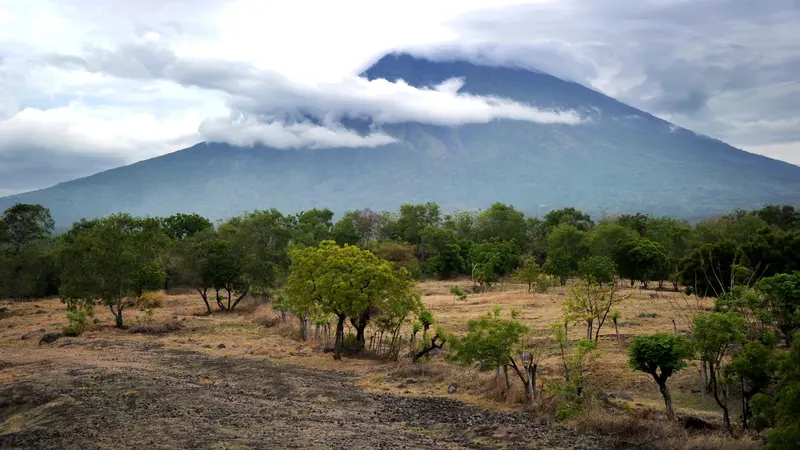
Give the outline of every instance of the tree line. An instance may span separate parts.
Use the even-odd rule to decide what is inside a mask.
[[[536,395],[536,367],[547,342],[555,342],[563,361],[566,383],[559,388],[581,398],[586,360],[598,344],[601,328],[620,317],[614,308],[630,294],[618,292],[621,280],[633,287],[676,291],[715,298],[713,312],[686,317],[690,334],[666,333],[635,337],[629,349],[631,368],[650,374],[661,390],[668,415],[673,414],[667,379],[693,359],[702,362],[704,389],[722,409],[726,427],[731,428],[730,399],[742,400],[742,428],[777,427],[774,441],[797,439],[797,332],[800,316],[800,212],[791,206],[769,205],[754,211],[740,210],[693,225],[667,217],[627,214],[595,220],[573,207],[552,211],[542,217],[527,217],[512,206],[496,203],[484,211],[444,214],[436,203],[402,205],[397,213],[351,210],[337,220],[328,208],[287,215],[273,209],[248,212],[216,224],[197,214],[178,214],[164,218],[118,214],[74,223],[69,231],[55,236],[49,211],[40,205],[16,204],[0,217],[0,297],[25,299],[59,295],[78,329],[97,304],[110,309],[119,328],[124,326],[125,299],[153,290],[185,286],[197,291],[207,311],[233,311],[248,294],[272,301],[274,309],[292,312],[301,321],[304,337],[312,326],[335,324],[334,357],[365,348],[365,329],[371,325],[387,335],[389,355],[399,356],[402,325],[411,324],[413,341],[423,331],[411,357],[416,360],[448,343],[451,360],[503,371],[509,384],[509,371],[518,377],[532,402]],[[563,321],[542,337],[520,322],[516,311],[504,318],[500,311],[469,321],[467,335],[458,337],[436,327],[434,317],[422,304],[415,280],[430,278],[470,277],[476,290],[486,290],[507,277],[527,285],[529,291],[546,291],[554,282],[568,288]],[[586,337],[575,343],[565,338],[568,326],[581,323],[586,327]],[[468,294],[454,288],[455,302]],[[345,336],[346,323],[356,332]]]

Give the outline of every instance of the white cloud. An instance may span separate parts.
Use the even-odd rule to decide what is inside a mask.
[[[378,132],[363,136],[353,131],[344,128],[335,123],[330,123],[326,125],[317,125],[306,122],[282,123],[277,121],[263,122],[251,117],[241,115],[237,117],[207,119],[200,124],[200,133],[206,141],[215,142],[225,142],[235,146],[250,146],[261,144],[280,149],[284,149],[352,147],[374,147],[389,144],[396,142],[395,138],[384,133]]]

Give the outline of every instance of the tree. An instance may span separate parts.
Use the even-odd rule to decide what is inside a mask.
[[[764,296],[765,306],[771,315],[773,324],[781,333],[790,346],[793,333],[800,327],[800,272],[795,272],[791,274],[780,274],[759,280],[756,284],[756,289]]]
[[[641,238],[620,243],[617,249],[617,253],[615,261],[621,277],[631,279],[632,285],[635,279],[641,281],[645,284],[666,267],[668,263],[668,257],[663,247],[659,244],[644,238]]]
[[[521,347],[527,345],[526,338],[529,332],[529,328],[519,322],[517,315],[512,311],[511,319],[505,319],[500,317],[501,308],[497,307],[493,313],[468,321],[467,327],[468,331],[464,337],[455,340],[452,344],[454,352],[451,356],[451,360],[464,364],[472,365],[480,361],[484,368],[497,368],[510,365],[512,367],[525,388],[528,399],[532,402],[535,396],[534,387],[531,382],[535,376],[535,369],[538,358],[529,357],[525,358],[520,353]]]
[[[190,237],[199,232],[211,230],[214,228],[212,223],[206,218],[195,213],[189,214],[178,213],[169,217],[162,219],[162,225],[166,234],[173,240],[179,241]]]
[[[474,226],[474,235],[477,242],[487,242],[493,240],[513,242],[519,251],[526,246],[526,222],[523,213],[518,211],[512,206],[497,202],[491,205],[491,207],[477,215]]]
[[[475,244],[470,247],[469,258],[470,263],[473,268],[473,274],[479,274],[478,280],[480,285],[489,284],[496,282],[503,276],[509,273],[516,264],[516,256],[514,250],[514,244],[511,242],[489,242],[485,243]]]
[[[463,302],[467,300],[467,295],[460,287],[456,286],[451,286],[449,290],[450,294],[454,297],[454,304],[456,302],[455,301],[459,301]]]
[[[461,247],[457,244],[447,244],[439,253],[428,260],[428,271],[436,275],[441,279],[448,279],[460,273],[466,272],[466,264],[462,255]]]
[[[668,333],[657,333],[650,335],[641,335],[635,337],[629,348],[629,364],[633,370],[641,371],[651,375],[658,385],[665,403],[667,415],[670,419],[674,417],[671,397],[667,385],[667,380],[676,372],[686,367],[686,359],[691,358],[693,352],[690,342],[682,336]]]
[[[709,373],[709,380],[716,403],[723,411],[723,420],[728,431],[732,430],[729,414],[728,397],[728,390],[723,375],[726,362],[734,348],[741,343],[744,338],[744,327],[741,317],[732,313],[713,313],[696,316],[693,322],[693,326],[695,346],[701,360],[708,365]]]
[[[306,246],[316,246],[324,240],[330,239],[332,230],[334,225],[332,221],[334,213],[329,209],[320,209],[314,208],[310,210],[301,212],[294,217],[293,222],[292,239],[296,244]]]
[[[591,255],[596,256],[602,256],[614,258],[617,252],[617,247],[619,242],[624,242],[633,240],[637,237],[635,232],[616,223],[612,222],[602,222],[595,227],[587,234],[587,243]]]
[[[533,285],[538,281],[541,274],[541,267],[536,262],[536,258],[531,256],[524,259],[522,265],[514,271],[512,277],[515,281],[527,284],[529,293],[532,292]]]
[[[634,215],[628,214],[624,214],[618,217],[616,221],[618,224],[636,233],[641,237],[647,236],[652,222],[652,217],[646,214],[638,213]]]
[[[730,364],[726,368],[726,378],[738,381],[742,396],[742,428],[747,430],[751,411],[751,401],[754,395],[766,392],[775,379],[778,368],[772,345],[765,345],[760,342],[752,341],[745,344],[742,350],[734,354]]]
[[[242,264],[240,256],[234,253],[234,249],[230,242],[223,239],[213,230],[208,230],[194,234],[180,243],[178,250],[181,269],[186,275],[189,284],[196,289],[203,299],[208,313],[212,312],[211,305],[208,298],[208,289],[220,290],[230,286],[230,291],[234,291],[234,284],[241,283],[242,271]],[[221,310],[236,308],[236,303],[231,303],[226,307],[216,295],[217,304]]]
[[[571,254],[563,249],[556,249],[549,253],[545,262],[542,268],[545,273],[552,276],[558,277],[561,285],[565,286],[567,279],[576,274],[577,274],[577,263],[574,259]]]
[[[344,334],[344,323],[347,318],[358,318],[357,323],[365,327],[369,317],[370,309],[378,305],[381,300],[393,295],[401,295],[402,289],[397,288],[398,280],[388,262],[380,260],[371,252],[348,245],[339,248],[333,241],[323,241],[319,247],[309,247],[292,250],[290,254],[291,264],[286,292],[293,307],[301,311],[319,311],[325,314],[333,314],[337,320],[337,324],[334,351],[334,359],[341,359]],[[400,280],[406,286],[411,285],[406,280]]]
[[[585,281],[597,283],[601,285],[609,285],[615,283],[616,266],[614,262],[611,258],[602,256],[591,256],[583,259],[579,262],[578,273]]]
[[[564,209],[550,211],[544,216],[543,224],[546,234],[549,234],[549,231],[561,224],[566,224],[585,232],[590,230],[595,225],[589,214],[584,213],[572,207],[562,208]]]
[[[438,204],[429,202],[424,204],[403,204],[400,208],[400,213],[395,226],[394,232],[399,239],[410,244],[417,245],[421,243],[421,234],[424,229],[429,226],[439,226],[441,223],[441,213]]]
[[[793,206],[789,205],[766,205],[759,210],[751,212],[760,218],[769,225],[775,226],[785,231],[793,231],[800,230],[800,211]]]
[[[690,254],[692,246],[693,232],[691,228],[686,221],[679,221],[666,217],[650,219],[647,237],[653,241],[659,244],[666,250],[667,258],[667,264],[663,273],[672,281],[674,291],[678,292],[678,277],[674,277],[679,271],[681,261]]]
[[[63,266],[62,279],[59,295],[70,306],[83,302],[93,304],[99,301],[108,306],[115,318],[117,327],[123,328],[124,297],[135,292],[142,286],[142,273],[157,271],[155,263],[160,252],[166,244],[168,238],[164,233],[157,219],[138,218],[125,214],[115,214],[100,220],[96,224],[84,231],[75,233],[62,250],[60,254]]]
[[[237,297],[232,306],[233,309],[249,292],[260,294],[264,299],[269,298],[271,292],[279,286],[285,278],[289,265],[288,248],[292,235],[292,218],[283,215],[275,209],[250,212],[231,219],[219,227],[219,236],[231,245],[228,255],[235,255],[241,266],[241,276],[230,280],[231,290]]]
[[[12,255],[19,256],[25,246],[34,241],[43,239],[51,234],[54,228],[54,222],[48,209],[38,204],[28,204],[18,203],[5,210],[0,219],[0,245],[7,247]]]
[[[768,434],[767,450],[784,450],[796,449],[800,440],[800,331],[794,337],[792,346],[781,366],[780,377],[776,387],[776,399],[775,412],[776,426]]]
[[[616,295],[614,287],[604,287],[598,283],[581,280],[570,287],[569,297],[564,306],[565,317],[569,321],[585,321],[587,328],[587,339],[598,343],[600,331],[613,307],[628,298],[630,294],[621,297]]]

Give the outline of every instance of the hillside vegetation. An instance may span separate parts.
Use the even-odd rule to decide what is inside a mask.
[[[152,405],[152,415],[135,414],[131,434],[142,442],[125,441],[125,445],[169,446],[183,431],[205,426],[189,418],[185,428],[163,421],[175,436],[146,436],[145,425],[188,413],[192,386],[208,386],[214,396],[198,396],[197,405],[225,411],[241,425],[241,434],[228,424],[215,425],[209,438],[251,447],[268,442],[307,446],[322,436],[335,447],[373,447],[394,433],[399,439],[389,446],[598,448],[603,447],[714,448],[797,448],[800,340],[800,213],[791,206],[769,206],[753,211],[740,210],[690,226],[683,221],[635,213],[597,220],[575,208],[558,209],[541,218],[527,216],[500,202],[479,213],[442,214],[437,203],[404,204],[397,213],[351,210],[335,221],[331,210],[315,209],[288,216],[276,210],[252,211],[216,225],[199,215],[142,218],[123,214],[76,222],[69,231],[57,235],[47,207],[20,203],[5,211],[0,222],[0,296],[8,299],[2,309],[3,351],[0,372],[14,392],[29,392],[0,407],[0,444],[55,447],[72,427],[52,411],[80,414],[101,441],[110,439],[105,427],[124,419],[115,412],[125,404]],[[247,404],[248,414],[277,414],[269,426],[295,434],[271,441],[228,402]],[[301,437],[283,425],[297,421],[318,432]],[[259,363],[269,374],[262,383],[252,385]],[[285,392],[295,392],[291,411]],[[333,429],[321,425],[332,421],[345,427]],[[79,386],[95,386],[86,395]]]

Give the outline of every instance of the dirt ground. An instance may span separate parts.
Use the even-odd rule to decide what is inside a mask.
[[[239,314],[202,315],[203,304],[197,295],[168,296],[163,307],[154,310],[156,323],[180,323],[181,330],[161,335],[141,335],[111,328],[112,321],[109,311],[97,308],[99,322],[78,338],[62,338],[51,344],[39,344],[40,330],[57,331],[66,324],[64,305],[57,300],[30,302],[0,302],[6,310],[0,322],[0,448],[546,448],[601,448],[609,442],[558,424],[541,424],[516,406],[496,402],[463,388],[449,395],[447,377],[429,380],[393,376],[399,364],[352,358],[336,361],[313,345],[289,337],[284,326],[267,328],[257,323],[258,316],[274,313],[254,304],[245,305]],[[600,354],[591,382],[601,389],[625,389],[634,397],[633,405],[658,408],[660,398],[653,382],[642,374],[634,374],[625,365],[626,342],[629,335],[673,329],[672,318],[680,315],[666,299],[645,293],[636,295],[620,307],[623,316],[618,343],[612,325],[604,326]],[[563,292],[533,295],[513,284],[485,294],[472,294],[465,303],[455,303],[447,291],[452,283],[423,282],[423,300],[445,328],[463,332],[467,320],[498,306],[521,308],[523,320],[534,328],[545,329],[560,318]],[[713,419],[717,416],[711,403],[692,393],[698,375],[689,368],[671,382],[677,410]],[[144,312],[130,308],[125,321],[132,325],[144,317]],[[466,368],[455,370],[460,380],[485,376]],[[544,360],[543,375],[554,373],[557,361]],[[578,338],[582,331],[577,326],[571,333]],[[676,327],[685,328],[677,317]]]

